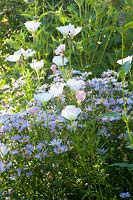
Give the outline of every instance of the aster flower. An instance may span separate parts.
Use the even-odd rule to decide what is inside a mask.
[[[41,150],[46,147],[46,143],[42,142],[39,142],[36,147],[37,149]]]
[[[57,146],[52,150],[58,155],[67,151],[69,149],[64,145],[59,145]]]
[[[125,199],[126,198],[130,198],[130,193],[128,192],[123,192],[119,194],[119,197]]]
[[[2,162],[0,159],[0,172],[4,172],[12,166],[12,162],[11,161],[8,163]]]
[[[35,157],[41,160],[42,159],[46,157],[47,153],[46,151],[41,151],[43,152],[39,152],[39,153],[35,155]]]
[[[63,140],[54,138],[49,144],[51,146],[58,146],[63,142],[61,141]]]

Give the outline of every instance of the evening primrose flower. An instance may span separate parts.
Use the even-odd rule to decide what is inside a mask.
[[[33,59],[31,64],[30,62],[30,67],[33,69],[37,70],[37,71],[41,69],[42,68],[44,64],[43,60],[39,61],[38,61],[34,59],[34,61]]]
[[[69,25],[57,27],[56,29],[61,32],[64,36],[69,37],[74,37],[75,36],[81,31],[82,27],[79,27],[75,28],[74,25],[69,24]]]
[[[61,116],[69,120],[75,120],[80,113],[82,112],[80,108],[76,108],[75,105],[70,105],[66,106],[63,110],[62,109]]]
[[[20,60],[21,54],[21,50],[19,50],[14,53],[15,54],[9,55],[8,58],[7,56],[5,60],[11,62],[18,62]]]
[[[86,96],[86,92],[82,90],[78,90],[77,92],[76,90],[76,98],[78,103],[79,103],[85,100]]]
[[[24,50],[22,47],[21,52],[21,53],[24,57],[26,60],[28,57],[32,57],[35,53],[35,50],[30,49]]]
[[[65,48],[65,44],[60,44],[62,45],[59,45],[55,51],[56,56],[57,55],[59,55],[63,56],[64,54]]]
[[[41,93],[34,95],[34,99],[42,103],[45,102],[49,101],[53,96],[53,94],[48,92],[43,92],[45,93]]]
[[[118,60],[117,59],[117,63],[121,65],[129,61],[131,64],[132,60],[133,54],[132,56],[128,56],[128,57]]]
[[[37,30],[39,27],[41,23],[42,22],[28,21],[25,23],[24,24],[28,31],[34,32],[37,31]]]
[[[67,82],[67,86],[71,89],[75,91],[79,90],[85,86],[85,82],[82,80],[76,80],[74,77],[73,79],[69,79]]]
[[[60,55],[56,56],[55,55],[52,61],[52,62],[58,66],[62,66],[67,64],[68,60],[67,58]]]
[[[65,86],[65,83],[57,82],[55,84],[51,85],[49,92],[52,94],[53,94],[54,97],[58,97],[62,95],[64,86]]]

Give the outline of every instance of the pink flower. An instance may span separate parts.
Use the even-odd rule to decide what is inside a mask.
[[[56,56],[57,55],[59,55],[63,56],[64,54],[65,48],[65,44],[60,44],[62,45],[59,45],[55,51]]]
[[[57,72],[56,71],[56,66],[57,68],[56,64],[52,64],[52,66],[50,68],[53,73]]]
[[[86,92],[82,90],[78,90],[77,92],[76,90],[76,94],[77,102],[80,103],[85,100],[86,96]]]

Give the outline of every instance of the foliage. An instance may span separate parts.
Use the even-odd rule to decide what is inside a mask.
[[[1,47],[0,62],[0,172],[0,199],[21,200],[43,199],[80,200],[116,200],[122,198],[132,199],[133,195],[132,189],[133,185],[132,181],[133,157],[132,159],[133,141],[133,123],[132,108],[133,104],[132,81],[132,10],[132,2],[128,0],[119,1],[109,0],[67,0],[69,1],[61,0],[18,0],[4,1],[0,0],[0,6],[2,10],[0,13],[0,43]]]

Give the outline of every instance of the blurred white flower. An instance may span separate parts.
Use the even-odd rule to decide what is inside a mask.
[[[34,99],[42,103],[45,102],[49,101],[51,98],[52,100],[53,94],[48,92],[43,92],[45,93],[41,93],[34,95]]]
[[[25,49],[21,48],[21,53],[24,57],[26,60],[28,57],[32,57],[35,53],[35,51],[31,49],[23,50]]]
[[[61,32],[64,36],[73,37],[79,33],[81,31],[82,27],[79,27],[75,28],[74,25],[69,24],[69,25],[57,27],[56,29]]]
[[[60,55],[58,56],[54,56],[53,60],[51,61],[58,66],[62,66],[67,64],[68,60],[67,58]]]
[[[75,105],[69,105],[67,106],[62,110],[61,115],[63,117],[70,120],[75,120],[80,113],[82,112],[80,108],[76,108]]]
[[[131,64],[132,60],[133,54],[132,56],[128,56],[128,57],[118,60],[117,59],[117,63],[121,65],[129,61]]]
[[[57,82],[55,84],[51,85],[49,92],[53,94],[54,97],[58,97],[62,95],[64,86],[65,86],[65,83]]]
[[[57,55],[59,55],[63,56],[64,54],[65,48],[65,44],[60,44],[62,45],[59,45],[55,51],[56,56]]]
[[[39,27],[41,23],[42,22],[28,21],[25,23],[24,24],[27,29],[28,30],[32,32],[38,31],[37,30]]]
[[[34,60],[33,59],[31,64],[30,62],[30,66],[32,69],[39,70],[43,67],[44,63],[42,59],[41,61]]]
[[[71,88],[70,89],[74,90],[75,91],[82,89],[85,85],[85,82],[82,80],[76,80],[74,77],[73,79],[69,79],[67,82],[67,86]]]
[[[0,142],[0,156],[3,156],[7,154],[8,152],[8,148],[5,144]]]
[[[16,51],[13,55],[9,55],[8,58],[7,56],[5,60],[11,62],[18,62],[20,60],[21,54],[21,50]]]

